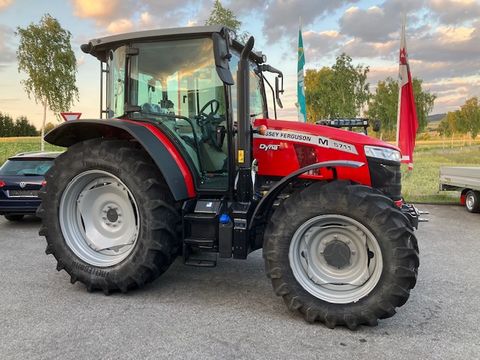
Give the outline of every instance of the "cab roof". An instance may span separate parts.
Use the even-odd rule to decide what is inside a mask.
[[[222,34],[226,32],[231,32],[230,29],[222,25],[213,25],[211,26],[203,26],[185,27],[160,29],[132,32],[108,36],[91,40],[86,44],[81,45],[82,51],[92,55],[101,61],[106,61],[107,57],[108,51],[124,44],[135,42],[143,42],[163,40],[170,40],[206,37],[210,36],[214,33],[218,33]],[[239,52],[243,49],[244,44],[233,38],[231,46]],[[263,54],[252,52],[252,60],[259,63],[263,63]]]

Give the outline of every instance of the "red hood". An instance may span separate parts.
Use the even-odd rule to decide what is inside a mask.
[[[268,129],[283,130],[290,130],[302,133],[306,133],[319,136],[322,136],[337,140],[360,145],[365,145],[378,146],[391,148],[399,151],[398,147],[375,138],[370,137],[363,134],[327,126],[291,121],[264,119],[258,119],[254,121],[254,126],[257,127],[261,125],[266,125]]]

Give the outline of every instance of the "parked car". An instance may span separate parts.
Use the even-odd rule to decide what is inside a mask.
[[[20,221],[26,215],[35,213],[41,201],[37,194],[45,182],[44,175],[53,164],[54,160],[61,152],[32,152],[30,153],[21,153],[9,158],[0,168],[0,215],[4,215],[7,220],[12,221]]]

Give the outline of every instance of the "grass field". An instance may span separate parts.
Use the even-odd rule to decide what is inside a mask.
[[[0,164],[4,164],[2,163],[11,156],[21,152],[40,151],[40,137],[13,137],[11,138],[0,138]],[[46,143],[45,148],[46,151],[62,151],[63,148],[51,145]]]
[[[439,170],[440,166],[480,166],[480,145],[468,145],[456,144],[451,147],[444,147],[440,144],[430,144],[427,142],[417,145],[414,155],[414,170],[408,171],[404,166],[402,177],[402,191],[404,196],[407,201],[416,202],[429,202],[440,203],[451,202],[458,203],[459,197],[458,192],[445,191],[439,192]]]
[[[438,192],[439,185],[438,180],[440,166],[453,166],[457,165],[466,166],[480,166],[480,141],[472,142],[458,140],[443,142],[434,140],[432,141],[418,141],[414,157],[414,171],[408,171],[404,167],[402,177],[403,193],[407,201],[414,202],[453,203],[458,203],[458,192]],[[0,164],[2,164],[7,158],[20,152],[37,151],[40,149],[40,138],[0,138]],[[61,151],[62,148],[46,144],[46,151]]]

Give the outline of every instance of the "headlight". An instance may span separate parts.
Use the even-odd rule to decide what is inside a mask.
[[[364,146],[365,153],[367,157],[382,159],[392,161],[400,162],[401,158],[401,155],[399,151],[392,149],[384,147],[368,146]]]

